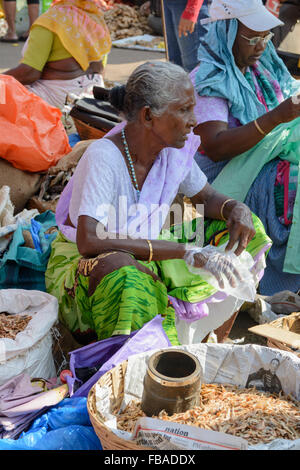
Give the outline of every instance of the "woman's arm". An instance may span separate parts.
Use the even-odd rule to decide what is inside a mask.
[[[227,249],[231,250],[237,241],[238,246],[235,252],[239,256],[256,233],[253,225],[251,212],[245,204],[232,200],[214,190],[208,183],[203,190],[191,198],[193,205],[204,204],[205,212],[205,217],[222,220],[221,212],[225,219],[229,230],[230,237]],[[117,234],[110,234],[104,231],[103,225],[91,217],[82,215],[78,218],[77,237],[77,243],[78,249],[81,255],[88,258],[94,257],[101,253],[112,251],[124,251],[131,254],[137,259],[146,261],[149,259],[150,249],[148,242],[144,239],[117,238]],[[183,259],[186,254],[186,249],[184,244],[169,241],[155,240],[151,240],[153,251],[152,259],[155,261],[170,259]]]
[[[24,85],[27,85],[32,83],[39,79],[41,76],[41,72],[28,65],[24,64],[19,64],[18,66],[3,73],[4,74],[12,76]]]
[[[201,147],[209,158],[213,161],[221,161],[231,159],[250,149],[263,139],[264,135],[256,128],[254,121],[239,127],[229,129],[227,122],[215,121],[208,121],[198,125],[193,132],[201,137]],[[298,104],[291,97],[272,110],[260,117],[256,120],[262,131],[266,134],[270,132],[281,123],[288,122],[300,116],[300,99]]]
[[[120,251],[133,255],[135,259],[145,261],[149,260],[149,254],[153,261],[157,261],[171,259],[184,259],[188,252],[184,244],[169,241],[155,240],[151,240],[151,245],[144,239],[135,239],[137,240],[109,238],[102,239],[97,236],[97,228],[98,222],[94,219],[88,216],[81,216],[78,218],[77,237],[77,243],[78,249],[81,255],[87,258],[95,257],[99,254],[111,251]],[[212,273],[219,281],[220,287],[225,287],[220,273],[225,274],[231,285],[235,286],[235,277],[240,278],[239,274],[234,265],[230,263],[227,259],[223,259],[221,252],[213,261],[209,263],[211,253],[207,253],[205,247],[203,251],[198,249],[191,251],[189,261],[194,267],[203,268]],[[233,213],[234,209],[230,211]],[[234,245],[232,239],[232,246]]]
[[[31,29],[28,40],[25,46],[24,54],[18,66],[6,71],[5,74],[13,76],[15,78],[24,85],[28,85],[40,79],[42,75],[42,72],[46,64],[51,51],[54,37],[53,33],[42,26],[36,25]]]
[[[145,239],[141,239],[117,238],[117,234],[110,234],[104,231],[103,225],[91,217],[82,215],[78,218],[77,235],[77,243],[78,249],[81,255],[87,258],[94,257],[102,253],[110,251],[124,251],[133,255],[137,260],[148,261],[150,253],[150,248],[148,243]],[[156,261],[168,259],[182,259],[186,252],[184,244],[169,241],[155,240],[151,240],[153,251],[152,260]]]
[[[198,16],[204,0],[188,0],[185,9],[182,14],[179,23],[178,30],[179,38],[183,35],[185,36],[189,33],[193,33],[195,25],[197,22]]]

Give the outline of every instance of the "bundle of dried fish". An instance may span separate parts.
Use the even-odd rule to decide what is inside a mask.
[[[73,175],[80,159],[90,144],[94,142],[93,138],[92,140],[86,140],[78,142],[73,148],[72,151],[60,159],[56,166],[50,168],[46,174],[43,177],[40,188],[39,193],[28,201],[27,208],[31,209],[36,208],[41,213],[48,210],[56,211],[56,206],[63,190]]]
[[[44,178],[41,185],[39,194],[38,198],[46,201],[58,199],[62,191],[71,178],[75,170],[75,166],[67,171],[60,171],[58,174],[54,175],[47,173]]]
[[[179,413],[169,416],[163,410],[156,418],[216,431],[223,432],[246,439],[251,446],[260,443],[267,443],[277,438],[294,440],[300,438],[300,403],[289,395],[277,395],[258,391],[254,388],[243,389],[233,385],[203,384],[200,390],[201,405],[193,408],[184,413]],[[132,433],[137,420],[146,415],[142,412],[140,402],[130,402],[121,414],[117,415],[118,428]]]
[[[147,21],[147,17],[141,14],[138,7],[130,7],[129,5],[121,4],[117,4],[111,9],[105,12],[104,15],[105,20],[110,32],[112,41],[129,37],[152,33],[152,29],[148,26]]]
[[[18,333],[25,330],[28,324],[32,317],[28,315],[12,315],[4,313],[0,313],[0,338],[6,338],[15,339]]]
[[[61,170],[56,174],[51,174],[49,171],[43,178],[38,196],[32,197],[29,201],[27,205],[29,209],[35,208],[39,210],[39,212],[43,212],[46,210],[51,210],[55,212],[57,203],[64,188],[67,184],[71,178],[75,170],[76,166],[65,171]]]

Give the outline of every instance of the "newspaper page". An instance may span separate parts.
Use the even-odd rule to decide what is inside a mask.
[[[246,440],[227,434],[214,431],[206,430],[197,427],[165,421],[159,419],[147,418],[142,418],[138,420],[132,436],[136,443],[143,446],[147,446],[157,450],[247,450],[248,444]]]

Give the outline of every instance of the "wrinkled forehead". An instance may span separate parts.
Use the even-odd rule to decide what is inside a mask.
[[[188,107],[196,105],[195,95],[195,91],[192,83],[189,79],[188,81],[180,82],[173,90],[173,98],[166,107],[165,111],[170,112],[177,112],[179,108],[184,107]]]
[[[239,34],[243,34],[249,38],[254,37],[259,37],[257,36],[265,37],[270,31],[271,30],[259,31],[255,31],[247,27],[242,23],[239,20],[238,22],[238,32]]]
[[[195,92],[194,87],[190,79],[189,78],[183,82],[180,82],[178,85],[176,94],[177,100],[177,101],[186,102],[190,101],[194,99]]]

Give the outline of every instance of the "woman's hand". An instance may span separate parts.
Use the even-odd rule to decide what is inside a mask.
[[[209,272],[216,278],[221,289],[225,288],[224,287],[223,275],[227,279],[231,287],[235,287],[242,281],[242,277],[225,251],[225,253],[218,252],[215,247],[208,245],[205,247],[188,250],[184,258],[186,263],[196,268],[202,268]]]
[[[147,1],[141,5],[140,8],[140,13],[145,16],[149,16],[151,11],[151,2],[149,1]]]
[[[195,26],[195,22],[191,21],[192,20],[185,19],[181,17],[180,20],[178,28],[178,33],[180,38],[182,35],[187,36],[188,33],[193,33]]]
[[[299,96],[296,95],[292,97],[287,99],[280,104],[272,111],[271,111],[275,116],[278,122],[278,123],[282,123],[289,122],[295,119],[300,116],[300,94],[297,95]]]
[[[197,205],[204,204],[204,215],[206,218],[222,220],[222,216],[225,218],[229,232],[229,242],[226,250],[231,250],[238,241],[238,245],[235,251],[235,253],[238,257],[246,247],[255,234],[255,230],[253,224],[251,211],[246,205],[233,199],[227,199],[225,195],[217,192],[208,182],[203,189],[197,194],[191,198],[193,204],[197,209]],[[221,213],[222,207],[223,208],[222,215]]]
[[[235,253],[238,257],[247,246],[256,233],[254,227],[251,212],[249,208],[244,204],[237,201],[233,201],[232,203],[229,203],[225,206],[224,213],[226,220],[227,227],[229,231],[229,241],[227,246],[226,251],[232,250],[235,244],[238,243]]]

